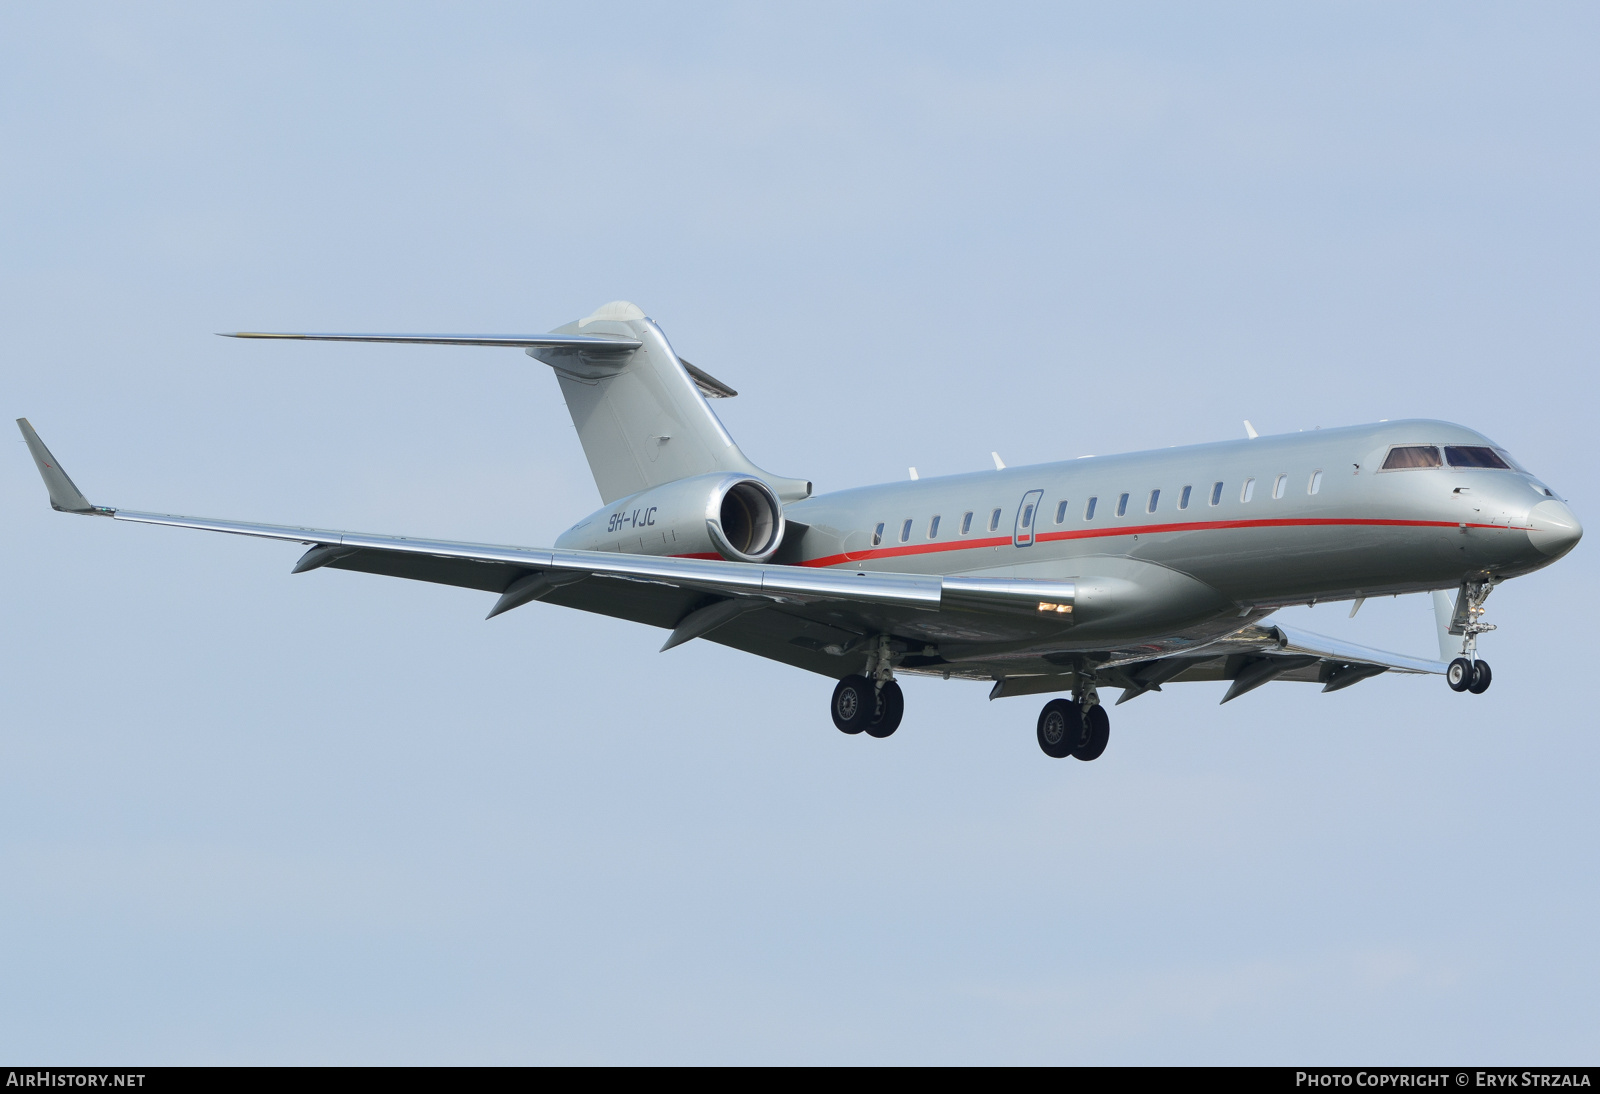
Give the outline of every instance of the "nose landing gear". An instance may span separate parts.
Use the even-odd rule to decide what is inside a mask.
[[[1451,661],[1446,673],[1447,683],[1453,691],[1481,694],[1488,689],[1492,680],[1492,671],[1487,661],[1479,659],[1476,652],[1476,642],[1479,634],[1495,630],[1496,626],[1482,622],[1485,602],[1493,587],[1493,580],[1464,581],[1457,597],[1456,608],[1448,626],[1448,634],[1464,636],[1462,655]]]

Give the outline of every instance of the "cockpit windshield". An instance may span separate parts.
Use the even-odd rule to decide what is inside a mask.
[[[1511,469],[1511,465],[1498,453],[1492,448],[1485,446],[1445,446],[1445,453],[1450,466],[1460,468],[1478,468]]]
[[[1409,445],[1392,447],[1382,466],[1383,470],[1422,468],[1436,468],[1442,466],[1439,449],[1431,445]]]
[[[1390,449],[1382,465],[1382,470],[1419,469],[1448,467],[1462,469],[1476,468],[1517,470],[1516,465],[1503,453],[1488,445],[1444,445],[1442,459],[1440,445],[1398,445]]]

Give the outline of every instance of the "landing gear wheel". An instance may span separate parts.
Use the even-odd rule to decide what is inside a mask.
[[[1449,686],[1453,691],[1460,692],[1467,691],[1472,685],[1475,675],[1473,663],[1464,657],[1458,657],[1451,661],[1447,669],[1446,677]]]
[[[1472,694],[1481,694],[1488,689],[1492,680],[1492,673],[1488,662],[1478,659],[1474,664],[1474,671],[1468,689]]]
[[[851,675],[840,680],[834,691],[830,709],[835,726],[846,734],[856,734],[866,729],[875,716],[877,703],[873,682],[863,676]]]
[[[894,733],[901,721],[904,710],[903,692],[897,682],[891,680],[886,682],[877,691],[876,714],[866,727],[866,733],[875,738],[886,738]]]
[[[1073,756],[1082,761],[1091,761],[1097,759],[1104,751],[1109,741],[1109,717],[1102,706],[1094,704],[1084,716],[1085,730],[1085,741],[1071,752]]]
[[[1040,747],[1046,755],[1055,758],[1066,758],[1084,739],[1084,723],[1081,709],[1077,703],[1063,699],[1056,699],[1046,703],[1039,717],[1037,727],[1037,739]]]

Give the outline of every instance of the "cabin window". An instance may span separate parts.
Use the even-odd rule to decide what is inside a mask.
[[[1189,507],[1192,491],[1192,485],[1185,485],[1181,492],[1178,507],[1181,510],[1185,510]]]
[[[1318,494],[1322,483],[1323,473],[1321,470],[1316,470],[1312,475],[1308,487],[1308,493],[1312,495]]]
[[[1091,497],[1087,500],[1084,518],[1087,521],[1094,519],[1097,502],[1097,497]]]
[[[1021,517],[1020,526],[1024,528],[1031,527],[1035,507],[1032,503],[1025,506]]]
[[[928,533],[928,538],[933,539],[937,537],[941,519],[940,515],[936,515],[931,518]]]
[[[906,519],[903,524],[902,530],[900,536],[900,542],[906,542],[909,540],[913,524],[913,519]]]
[[[1117,517],[1122,517],[1126,515],[1129,497],[1129,493],[1124,493],[1119,496],[1116,512]]]
[[[1431,445],[1413,445],[1409,446],[1397,446],[1391,449],[1382,465],[1382,470],[1433,468],[1442,467],[1442,462],[1438,448]]]
[[[973,516],[973,512],[969,511],[964,513],[962,520],[960,532],[964,535],[970,533]]]
[[[1450,466],[1461,468],[1480,468],[1511,469],[1509,464],[1491,448],[1484,446],[1445,446],[1445,454]]]
[[[1275,479],[1272,497],[1276,500],[1280,500],[1284,497],[1286,490],[1286,485],[1288,476],[1285,474],[1281,474]]]
[[[1156,511],[1160,495],[1160,489],[1153,489],[1150,494],[1147,509],[1148,514]]]
[[[1064,523],[1068,505],[1068,500],[1061,500],[1058,504],[1055,516],[1055,523],[1058,525]]]
[[[992,511],[989,524],[989,530],[992,532],[998,529],[1002,513],[1001,509],[997,508]]]
[[[1224,483],[1219,481],[1214,483],[1211,493],[1209,505],[1214,506],[1219,505],[1224,487]]]
[[[1241,502],[1249,503],[1252,500],[1255,483],[1255,478],[1248,478],[1244,484],[1241,491]]]
[[[880,522],[876,526],[872,535],[872,546],[877,546],[882,543],[885,526],[885,524]]]

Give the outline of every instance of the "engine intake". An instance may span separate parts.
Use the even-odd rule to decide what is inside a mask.
[[[785,523],[781,504],[770,485],[752,476],[718,472],[668,483],[619,500],[589,516],[557,539],[556,546],[564,549],[603,550],[655,555],[713,557],[742,562],[766,562],[775,554],[783,539]]]

